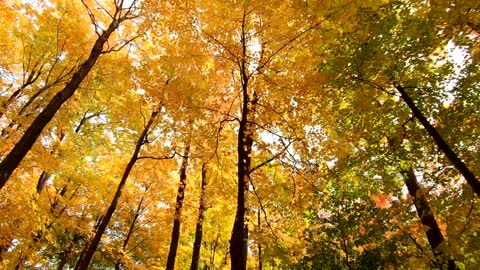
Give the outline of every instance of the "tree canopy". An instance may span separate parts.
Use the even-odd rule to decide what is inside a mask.
[[[479,269],[480,253],[480,157],[480,5],[474,1],[354,0],[323,1],[127,0],[19,0],[1,2],[0,93],[0,269],[318,269]]]

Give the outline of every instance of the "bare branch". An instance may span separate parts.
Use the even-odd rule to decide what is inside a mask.
[[[87,110],[84,114],[79,124],[75,130],[75,133],[79,133],[83,125],[90,119],[95,117],[99,117],[104,111],[102,111],[95,113],[90,114],[92,115],[86,115],[90,112]]]
[[[95,0],[96,3],[100,8],[102,10],[112,19],[114,19],[114,18],[106,8],[97,0]]]
[[[127,253],[132,251],[139,247],[141,245],[147,240],[148,240],[148,237],[146,237],[141,240],[134,246],[130,248],[126,251]]]
[[[102,33],[99,30],[99,29],[103,31],[105,29],[102,29],[99,25],[97,20],[93,12],[90,8],[85,2],[84,0],[81,0],[82,3],[86,9],[91,22],[93,26],[94,24],[95,33],[100,37]]]
[[[285,146],[284,147],[280,152],[272,156],[266,160],[252,168],[253,169],[250,169],[249,173],[253,173],[255,170],[259,169],[264,166],[268,164],[274,160],[278,158],[286,152],[288,148],[295,140],[292,140]]]
[[[75,71],[75,67],[72,68],[64,74],[63,74],[65,71],[67,67],[64,67],[57,79],[49,84],[47,83],[34,94],[33,94],[21,109],[19,112],[19,115],[23,115],[28,107],[34,102],[36,98],[37,98],[42,94],[55,85],[64,82],[67,77]]]
[[[144,159],[162,160],[172,159],[177,155],[181,156],[180,154],[175,151],[174,151],[172,155],[168,156],[161,157],[145,156],[141,156],[137,157],[137,160]]]
[[[413,242],[417,248],[417,249],[421,251],[421,253],[424,253],[424,251],[422,247],[416,240],[412,235],[409,235],[409,237]]]
[[[260,209],[263,212],[264,216],[264,220],[267,225],[269,229],[269,230],[274,237],[275,239],[275,245],[278,250],[284,253],[286,253],[281,247],[280,249],[280,245],[278,242],[279,237],[276,234],[270,222],[267,217],[267,213],[260,197],[258,194],[257,190],[251,178],[249,176],[249,181],[253,188],[254,194],[257,199],[258,203],[259,203]]]
[[[387,94],[393,96],[398,96],[395,92],[391,92],[387,90],[382,86],[379,84],[362,78],[362,77],[355,75],[354,76],[353,74],[349,76],[354,80],[358,81],[370,86]]]
[[[131,38],[123,42],[125,43],[121,44],[118,44],[113,46],[112,48],[105,51],[102,51],[102,54],[107,54],[107,53],[120,51],[122,49],[130,43],[139,37],[140,36],[135,36]]]
[[[254,72],[253,72],[249,75],[252,76],[256,73],[258,72],[271,62],[274,57],[294,42],[298,40],[309,32],[313,30],[317,29],[332,16],[336,13],[332,12],[322,20],[312,25],[306,29],[302,31],[301,31],[296,35],[287,41],[271,54],[270,54],[264,62],[258,65]],[[348,2],[339,8],[338,10],[341,10],[354,1],[350,1],[352,2]]]
[[[216,38],[214,36],[203,30],[201,32],[205,34],[208,37],[214,41],[221,47],[228,52],[228,54],[232,56],[234,60],[235,63],[239,64],[241,61],[226,45],[221,42]]]

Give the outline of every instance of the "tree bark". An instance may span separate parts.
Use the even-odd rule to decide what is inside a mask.
[[[111,35],[118,27],[121,21],[126,19],[126,17],[114,18],[108,27],[99,37],[94,44],[87,60],[81,64],[77,72],[75,72],[71,79],[62,90],[57,93],[27,129],[22,137],[10,152],[6,156],[4,160],[0,164],[0,188],[1,190],[13,172],[17,167],[34,144],[44,128],[50,121],[63,104],[66,101],[73,95],[94,65],[102,53],[104,44],[106,43]]]
[[[188,144],[185,149],[181,166],[180,171],[180,184],[177,192],[175,212],[173,228],[168,257],[166,270],[174,270],[176,256],[180,234],[181,219],[181,215],[187,182],[187,177],[186,172],[188,164],[188,158],[190,146]]]
[[[231,270],[245,270],[247,261],[248,235],[249,231],[247,218],[248,206],[248,193],[250,182],[250,174],[251,160],[250,155],[252,151],[253,139],[253,127],[249,118],[252,118],[253,107],[256,102],[256,96],[251,100],[248,91],[249,76],[248,75],[247,64],[246,23],[246,12],[244,11],[242,23],[242,34],[241,38],[242,52],[242,58],[240,64],[242,95],[242,107],[241,118],[239,126],[237,146],[238,158],[238,163],[237,174],[238,178],[237,189],[237,209],[230,241],[230,248]]]
[[[466,165],[451,148],[448,144],[422,113],[416,106],[410,96],[408,95],[403,87],[397,85],[396,88],[399,92],[402,98],[408,106],[412,112],[414,117],[416,117],[427,131],[428,133],[433,139],[438,147],[447,157],[454,166],[463,176],[467,182],[472,188],[475,193],[480,197],[480,182],[473,173]]]
[[[138,140],[133,154],[128,164],[127,165],[112,201],[104,217],[102,218],[100,223],[96,230],[95,236],[89,246],[84,255],[80,257],[74,270],[86,270],[97,248],[102,236],[105,231],[108,224],[115,211],[121,195],[125,186],[128,176],[137,160],[140,150],[142,146],[146,141],[148,132],[154,120],[158,113],[158,111],[154,111],[151,116],[148,122]]]
[[[445,266],[449,270],[456,270],[458,269],[453,259],[449,258],[447,252],[445,252],[447,248],[444,238],[432,211],[425,196],[420,187],[412,167],[410,167],[407,171],[403,171],[404,179],[410,195],[413,199],[417,212],[422,224],[426,230],[427,238],[437,262],[441,266],[442,270]]]
[[[206,210],[206,189],[207,183],[206,178],[207,168],[205,162],[202,166],[201,177],[201,190],[200,199],[199,212],[196,226],[195,237],[193,248],[192,261],[190,270],[198,270],[199,266],[200,255],[201,245],[203,233],[203,223]]]

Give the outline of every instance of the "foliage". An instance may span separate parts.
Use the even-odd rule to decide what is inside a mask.
[[[460,270],[479,268],[479,199],[413,114],[395,87],[402,85],[425,117],[466,165],[479,177],[480,101],[479,97],[480,11],[474,1],[426,1],[398,0],[343,1],[182,1],[120,1],[57,1],[3,1],[0,5],[0,51],[0,161],[5,159],[39,115],[74,76],[90,56],[92,46],[108,26],[117,9],[125,14],[131,6],[136,14],[121,22],[103,46],[101,54],[78,88],[54,115],[0,192],[0,269],[73,269],[94,236],[114,194],[137,141],[152,111],[160,112],[143,142],[119,202],[90,264],[91,269],[164,269],[169,248],[182,153],[188,141],[190,148],[182,222],[175,266],[178,270],[190,267],[201,189],[201,165],[208,164],[206,203],[199,269],[435,269],[433,253],[401,172],[412,166],[443,235],[446,248]],[[245,183],[245,223],[248,228],[247,266],[232,265],[230,240],[236,215],[239,178]],[[248,163],[248,170],[240,176],[239,166]]]

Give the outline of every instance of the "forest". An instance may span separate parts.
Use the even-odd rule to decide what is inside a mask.
[[[0,251],[0,269],[180,269],[202,270],[345,269],[422,269],[475,270],[480,268],[480,2],[467,0],[30,0],[0,0]]]

